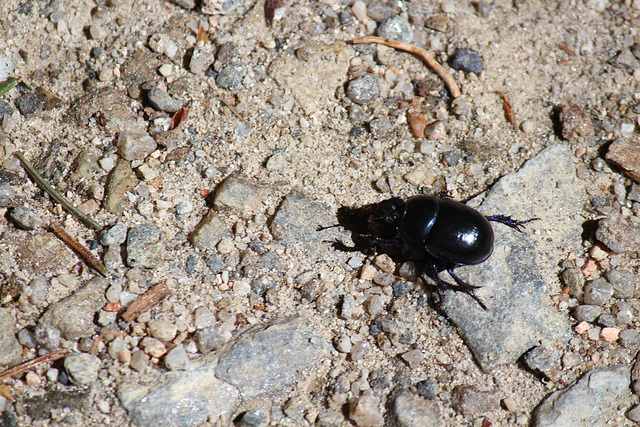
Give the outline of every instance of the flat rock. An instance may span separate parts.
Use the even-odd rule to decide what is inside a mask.
[[[294,55],[283,56],[273,61],[268,71],[281,88],[291,92],[300,106],[308,115],[327,107],[331,103],[335,103],[335,91],[346,82],[350,59],[353,55],[352,50],[345,43],[336,43],[329,45],[315,41],[309,41],[299,48],[307,47],[310,54],[305,60],[300,60]]]
[[[108,284],[106,280],[97,277],[90,280],[83,286],[68,297],[51,305],[41,318],[40,321],[51,325],[60,330],[63,337],[69,340],[76,340],[80,338],[91,336],[95,331],[96,327],[93,322],[96,312],[102,308],[106,302],[104,294]]]
[[[161,240],[163,235],[162,230],[157,226],[153,224],[143,224],[132,227],[127,234],[126,247],[126,259],[127,265],[131,267],[152,268],[156,268],[164,259],[164,246]]]
[[[523,165],[518,172],[503,177],[486,194],[478,209],[486,215],[510,215],[516,219],[541,218],[530,223],[522,234],[502,224],[492,223],[495,234],[494,252],[488,260],[478,265],[461,267],[455,271],[464,280],[473,285],[483,286],[475,292],[489,308],[485,311],[466,294],[446,291],[443,306],[446,314],[457,326],[481,367],[487,371],[504,364],[513,363],[525,352],[538,344],[543,337],[554,342],[569,337],[569,326],[566,318],[551,307],[546,280],[555,280],[557,271],[541,271],[536,260],[542,265],[555,265],[565,256],[567,248],[580,248],[582,218],[573,214],[586,198],[584,191],[577,178],[571,152],[567,144],[558,144],[549,147]],[[543,237],[553,230],[554,242],[546,242]],[[475,205],[481,200],[475,199],[468,204]],[[538,230],[535,242],[532,229]],[[443,274],[443,279],[450,280]]]
[[[192,244],[196,247],[203,250],[214,248],[222,238],[230,235],[226,225],[220,218],[215,210],[209,210],[203,217],[190,234],[189,237]]]
[[[605,158],[621,167],[624,173],[636,182],[640,184],[640,143],[636,141],[617,140],[611,144]]]
[[[199,425],[208,421],[218,419],[222,420],[222,425],[230,425],[230,417],[236,409],[240,402],[239,390],[229,384],[216,378],[215,373],[216,359],[211,359],[200,366],[189,371],[173,371],[162,375],[157,381],[150,385],[142,385],[135,382],[125,382],[118,389],[118,397],[136,425],[173,426],[188,426]]]
[[[259,185],[243,177],[237,175],[233,175],[226,178],[217,190],[214,201],[215,207],[219,209],[228,209],[233,211],[244,217],[248,217],[256,211],[261,203],[266,193],[266,188]]]
[[[563,390],[557,391],[545,399],[535,412],[533,426],[551,426],[558,427],[602,425],[606,425],[618,417],[624,418],[623,410],[631,404],[630,381],[630,368],[626,366],[613,367],[590,371],[573,384]]]
[[[244,399],[266,394],[280,392],[294,385],[304,376],[304,371],[312,368],[322,358],[327,355],[330,348],[330,343],[310,327],[305,319],[297,317],[292,319],[280,320],[268,325],[255,327],[244,333],[234,342],[221,352],[216,372],[217,377],[237,387]]]
[[[122,92],[112,87],[107,87],[99,89],[94,89],[89,91],[83,96],[77,99],[71,106],[70,113],[80,127],[86,127],[91,117],[97,114],[103,114],[105,121],[105,129],[110,132],[119,132],[124,130],[135,131],[145,131],[147,126],[145,122],[135,113],[131,107],[131,100]],[[155,74],[155,70],[151,71]]]

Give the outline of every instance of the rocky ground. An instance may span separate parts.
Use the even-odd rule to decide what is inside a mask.
[[[7,0],[0,3],[0,82],[6,81],[0,103],[0,279],[0,364],[3,370],[46,354],[48,358],[5,377],[0,389],[1,425],[358,425],[632,425],[640,420],[640,368],[634,364],[640,341],[638,274],[640,243],[640,59],[640,4],[637,0],[428,2],[344,1],[299,2],[158,0],[41,1]],[[354,244],[345,213],[392,197],[444,193],[487,214],[533,219],[522,233],[495,223],[495,250],[488,262],[455,270],[463,280],[483,287],[476,292],[487,311],[465,293],[433,292],[433,282],[419,273],[424,262],[384,248],[345,251]],[[351,39],[374,34],[426,49],[450,73],[462,92],[459,97],[418,56],[376,43],[352,44]],[[29,176],[17,154],[22,154],[43,178],[96,223],[84,222],[49,196]],[[61,228],[80,243],[104,268],[94,265],[60,238]]]

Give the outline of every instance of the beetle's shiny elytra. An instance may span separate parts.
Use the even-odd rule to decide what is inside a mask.
[[[453,269],[463,265],[479,264],[488,259],[493,252],[494,234],[490,221],[500,222],[521,232],[524,224],[537,218],[519,222],[503,215],[485,216],[476,210],[462,203],[446,198],[436,196],[418,195],[405,200],[396,197],[380,202],[376,217],[396,229],[397,235],[395,239],[389,239],[368,235],[369,241],[385,244],[403,244],[414,250],[424,251],[431,257],[430,274],[440,289],[451,289],[469,294],[486,310],[485,304],[472,291],[478,287],[466,283],[456,276]],[[438,275],[441,270],[446,270],[455,281],[455,285],[442,280]]]

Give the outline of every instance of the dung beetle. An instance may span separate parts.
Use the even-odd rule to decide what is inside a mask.
[[[404,200],[396,196],[379,203],[375,214],[371,216],[370,222],[381,222],[391,228],[393,235],[387,238],[376,234],[359,234],[359,236],[373,244],[389,245],[399,247],[405,245],[411,250],[419,252],[426,252],[428,274],[435,282],[438,290],[449,289],[467,294],[476,300],[481,307],[486,310],[486,306],[474,292],[479,286],[470,285],[458,277],[453,270],[459,266],[479,264],[489,258],[493,251],[494,241],[494,233],[490,221],[499,222],[521,232],[525,224],[538,218],[521,221],[515,220],[508,216],[501,215],[487,216],[464,204],[442,196],[417,195]],[[440,271],[447,271],[456,284],[444,281],[439,276]]]

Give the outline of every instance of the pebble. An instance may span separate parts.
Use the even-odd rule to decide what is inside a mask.
[[[182,371],[190,369],[190,361],[186,352],[182,344],[179,344],[167,353],[164,359],[165,366],[172,371]]]
[[[568,426],[581,425],[605,425],[618,416],[618,404],[630,398],[630,374],[628,366],[623,365],[615,367],[591,370],[574,383],[564,389],[554,392],[541,403],[535,410],[532,424],[539,426],[564,425]]]
[[[606,342],[613,342],[619,339],[620,330],[618,328],[612,327],[603,327],[600,333],[602,339]]]
[[[100,233],[99,240],[100,244],[104,246],[119,245],[123,244],[126,240],[127,234],[127,228],[125,224],[121,222],[117,222],[117,223],[110,227],[105,229]]]
[[[220,272],[224,268],[225,264],[224,262],[217,253],[212,253],[206,260],[206,264],[209,269],[210,269],[212,273],[216,274]]]
[[[473,386],[458,386],[454,388],[452,395],[452,406],[455,411],[467,417],[472,418],[482,414],[499,408],[499,400],[494,393],[478,391]]]
[[[69,340],[76,340],[80,338],[91,336],[95,331],[94,318],[96,313],[105,305],[106,301],[104,294],[107,286],[107,281],[99,277],[94,277],[84,284],[70,296],[49,306],[47,310],[41,318],[41,322],[47,323],[60,330],[63,337]]]
[[[615,253],[634,252],[640,250],[640,227],[631,225],[625,222],[620,217],[616,216],[614,217],[608,217],[599,221],[595,237]]]
[[[449,61],[450,66],[454,69],[463,71],[467,73],[472,73],[479,74],[484,68],[483,59],[476,50],[468,49],[458,48]]]
[[[626,325],[631,323],[634,317],[632,309],[630,305],[626,302],[622,301],[623,302],[618,302],[614,305],[613,309],[613,313],[615,317],[616,324],[621,325]]]
[[[192,73],[202,76],[204,76],[208,69],[215,59],[214,53],[209,46],[202,47],[204,48],[195,47],[189,63],[189,68]]]
[[[281,169],[285,166],[286,162],[286,160],[284,154],[280,153],[276,153],[268,158],[266,164],[265,163],[265,168],[270,171],[280,170]]]
[[[437,402],[425,399],[406,390],[402,390],[394,397],[392,410],[397,422],[397,427],[405,427],[422,426],[437,425],[441,424],[440,411]]]
[[[409,368],[413,370],[418,368],[424,359],[424,355],[422,351],[418,349],[414,349],[407,352],[401,355],[401,358],[408,364]]]
[[[599,278],[589,282],[585,285],[583,299],[586,304],[601,306],[613,296],[613,286],[603,278]]]
[[[568,352],[563,355],[562,360],[562,365],[564,369],[570,369],[575,366],[578,366],[582,361],[581,357],[577,354],[572,352]]]
[[[0,308],[0,365],[4,366],[13,365],[20,362],[22,358],[22,349],[18,340],[16,337],[16,324],[8,308]],[[39,341],[36,336],[36,341]]]
[[[568,141],[576,141],[591,136],[593,133],[593,124],[589,116],[576,104],[570,104],[561,107],[558,117],[561,128],[562,138]]]
[[[174,99],[164,91],[161,88],[153,87],[147,91],[146,95],[149,102],[153,108],[159,111],[165,111],[163,112],[173,113],[179,110],[183,106],[180,102]]]
[[[632,409],[627,412],[627,418],[628,418],[636,423],[640,423],[640,405],[635,405]]]
[[[629,271],[616,269],[606,271],[604,276],[607,281],[613,285],[613,296],[616,298],[633,298],[635,294],[635,290],[638,279],[635,274]]]
[[[30,117],[44,109],[44,103],[37,95],[32,92],[26,92],[18,98],[15,102],[15,104],[20,113],[26,118]]]
[[[451,19],[448,15],[431,15],[425,22],[425,26],[430,29],[441,32],[446,32]]]
[[[151,321],[148,326],[150,335],[153,337],[163,341],[172,341],[175,337],[177,333],[177,327],[172,323],[168,321],[163,320]]]
[[[637,183],[640,183],[640,144],[623,139],[620,139],[615,141],[611,144],[605,157],[608,160],[618,165],[623,170],[621,171]]]
[[[139,372],[143,372],[148,365],[148,358],[146,354],[141,350],[137,350],[132,352],[130,366],[135,370]]]
[[[379,425],[383,423],[384,419],[378,408],[378,401],[369,390],[361,396],[354,400],[349,409],[349,417],[358,427],[367,427]]]
[[[619,337],[621,344],[626,348],[634,350],[640,348],[640,333],[635,329],[626,329],[620,332]]]
[[[352,295],[347,293],[343,295],[341,307],[339,315],[342,318],[347,320],[352,318],[354,311],[355,303],[355,299]]]
[[[203,0],[201,4],[201,9],[202,13],[206,14],[215,15],[224,15],[229,13],[241,7],[245,2],[241,0]]]
[[[219,209],[229,209],[244,217],[248,217],[256,212],[266,195],[266,189],[243,177],[238,175],[233,175],[224,180],[218,189],[214,201],[214,206]]]
[[[524,120],[521,124],[520,126],[522,131],[526,134],[528,134],[532,133],[535,129],[535,122],[531,120]]]
[[[251,291],[251,285],[249,282],[245,281],[235,281],[233,287],[234,292],[235,292],[240,296],[248,296]]]
[[[203,217],[190,234],[189,238],[192,244],[197,248],[203,250],[214,249],[220,240],[225,236],[230,235],[225,223],[220,218],[217,212],[213,210],[209,210]],[[224,264],[217,254],[212,254],[211,258],[216,257],[210,266],[219,267],[221,270]],[[217,272],[212,267],[212,271]]]
[[[231,332],[226,332],[219,326],[209,326],[211,327],[206,327],[197,331],[195,335],[195,340],[200,353],[207,354],[220,348],[224,344],[231,339]]]
[[[562,271],[561,276],[562,281],[564,285],[569,287],[570,294],[579,300],[582,300],[584,284],[584,276],[578,268],[574,267],[570,267]]]
[[[110,173],[105,194],[105,199],[104,206],[109,212],[117,214],[129,209],[130,203],[127,193],[134,189],[138,181],[128,161],[124,160],[120,160]]]
[[[404,19],[399,16],[392,16],[387,19],[378,26],[377,31],[378,36],[406,43],[411,43],[413,39],[414,33],[412,26]]]
[[[545,377],[553,380],[557,379],[561,368],[560,364],[561,354],[560,350],[551,346],[542,345],[535,347],[526,353],[524,357],[524,361],[529,368],[535,371],[542,373]]]
[[[18,341],[21,345],[27,348],[31,349],[36,347],[37,343],[34,334],[30,331],[28,329],[24,328],[19,331],[17,335]]]
[[[242,81],[244,77],[245,73],[245,69],[242,65],[236,64],[229,64],[222,69],[215,79],[217,85],[221,88],[226,89],[232,91],[236,91],[243,87]]]
[[[352,345],[351,341],[349,337],[345,335],[346,336],[343,336],[337,341],[336,348],[339,352],[344,353],[350,353],[351,349],[352,349]]]
[[[355,16],[362,24],[366,24],[369,19],[367,15],[367,7],[365,2],[361,0],[357,0],[353,3],[352,7],[352,11]]]
[[[159,266],[164,260],[164,245],[162,241],[163,233],[161,229],[154,224],[144,224],[134,226],[128,231],[126,242],[126,262],[129,267],[135,267],[151,269]]]
[[[197,330],[202,329],[213,326],[216,320],[215,316],[208,307],[199,307],[195,310],[194,315],[194,325]]]
[[[11,206],[14,202],[16,196],[16,192],[10,184],[6,183],[0,183],[0,207],[4,207]]]
[[[42,385],[42,380],[40,376],[35,372],[31,371],[28,371],[25,376],[25,383],[30,386],[34,387],[38,387]]]
[[[372,74],[367,74],[352,80],[347,84],[346,94],[350,100],[357,104],[364,105],[369,104],[378,98],[380,94],[380,89],[377,77]]]
[[[391,122],[385,117],[377,118],[372,120],[369,124],[369,128],[372,135],[376,138],[381,138],[387,135],[387,134],[391,128]]]
[[[162,356],[166,353],[167,349],[165,345],[159,340],[155,338],[149,337],[144,337],[140,343],[140,347],[144,350],[145,353],[152,357],[158,358]]]
[[[260,409],[253,409],[245,412],[239,422],[237,427],[268,427],[270,420],[269,414],[267,411]]]
[[[15,70],[15,65],[14,61],[10,58],[5,56],[0,56],[0,82],[3,82],[7,80]]]
[[[590,305],[584,304],[586,305],[580,305],[575,308],[573,312],[574,318],[579,321],[584,321],[592,323],[602,313],[602,308],[598,305]]]
[[[437,382],[431,379],[427,379],[419,382],[416,385],[416,389],[420,396],[426,399],[430,400],[434,400],[437,396],[439,392],[439,386]]]
[[[149,135],[145,133],[137,133],[124,131],[119,133],[117,144],[118,152],[124,159],[129,161],[136,160],[143,160],[151,154],[157,147],[155,140]]]
[[[353,344],[350,355],[352,361],[356,361],[363,360],[365,356],[369,350],[369,344],[364,341],[358,341]]]
[[[578,334],[582,334],[590,329],[590,325],[585,321],[582,321],[576,325],[574,329]]]
[[[327,354],[331,346],[323,337],[310,327],[305,319],[299,317],[274,322],[265,326],[252,329],[240,335],[228,353],[221,355],[215,370],[216,377],[231,384],[237,388],[245,399],[264,393],[275,393],[294,385],[302,378],[303,372],[312,367]]]
[[[20,228],[26,230],[32,230],[39,227],[43,224],[41,217],[34,212],[29,209],[22,206],[17,206],[8,210],[9,218]]]
[[[87,385],[93,383],[97,380],[99,371],[101,364],[101,360],[96,356],[85,353],[69,353],[64,359],[64,366],[71,382],[77,385]]]

